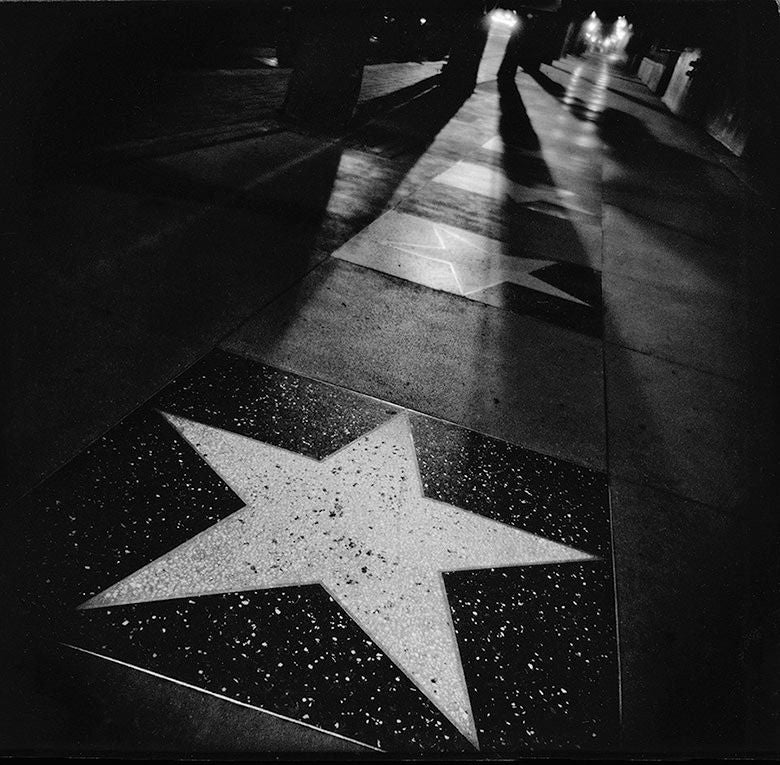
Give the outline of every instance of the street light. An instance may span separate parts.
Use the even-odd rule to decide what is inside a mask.
[[[491,14],[491,21],[510,28],[517,26],[518,20],[516,15],[513,11],[502,9],[496,9]]]

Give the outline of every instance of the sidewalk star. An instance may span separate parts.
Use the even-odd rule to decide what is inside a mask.
[[[592,555],[424,496],[408,417],[402,413],[320,461],[180,417],[164,415],[244,501],[247,506],[83,604],[83,609],[211,594],[315,584],[323,586],[361,628],[476,747],[478,740],[443,579],[444,571],[592,560]]]
[[[592,211],[579,204],[579,196],[573,191],[547,183],[526,186],[511,180],[502,172],[491,167],[459,160],[454,166],[437,176],[432,180],[471,193],[475,193],[501,200],[507,197],[513,200],[517,205],[558,217],[567,218],[571,212],[592,216]]]
[[[507,254],[507,244],[475,233],[408,214],[388,211],[333,253],[333,257],[433,288],[482,301],[484,291],[507,282],[584,307],[589,307],[588,303],[553,285],[539,272],[551,266],[561,266],[557,260],[519,257]]]
[[[468,296],[503,283],[509,282],[581,305],[588,305],[570,294],[534,276],[533,272],[557,263],[558,261],[515,257],[504,254],[506,247],[502,242],[486,239],[480,246],[443,225],[433,224],[433,231],[438,241],[435,245],[411,243],[400,241],[386,240],[382,243],[408,254],[429,260],[449,264],[461,295]]]

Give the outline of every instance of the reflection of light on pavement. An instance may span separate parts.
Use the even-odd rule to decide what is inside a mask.
[[[564,105],[577,110],[580,116],[588,120],[596,119],[604,110],[607,96],[607,87],[609,80],[609,73],[605,62],[601,67],[594,83],[587,83],[591,87],[586,87],[583,81],[584,64],[578,65],[571,74],[566,90],[561,100]]]

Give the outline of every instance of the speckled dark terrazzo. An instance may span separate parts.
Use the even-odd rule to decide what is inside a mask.
[[[422,415],[412,415],[411,420],[418,462],[426,496],[444,501],[595,555],[606,556],[610,555],[610,529],[608,485],[604,474],[541,454]]]
[[[516,446],[415,412],[411,417],[417,457],[426,496],[441,500],[593,554],[608,555],[610,534],[607,483],[604,474]],[[214,351],[160,394],[153,403],[166,411],[300,453],[322,459],[393,416],[400,408],[327,384],[314,381],[221,351]]]
[[[22,509],[29,544],[19,565],[30,608],[56,615],[53,635],[63,642],[390,752],[468,752],[472,745],[419,687],[391,661],[321,585],[304,584],[100,607],[73,611],[75,607],[242,508],[243,502],[160,412],[166,412],[321,461],[406,410],[359,394],[292,374],[216,350],[25,499]],[[602,556],[601,560],[443,573],[481,748],[486,751],[573,749],[608,742],[618,706],[606,476],[418,413],[408,412],[424,495],[589,554]],[[564,712],[537,692],[566,683],[573,694]],[[534,652],[562,660],[543,664],[530,679],[518,670]],[[524,716],[510,705],[523,698]],[[581,656],[574,661],[567,646],[575,645]],[[487,646],[491,669],[484,672]]]
[[[446,573],[444,575],[466,679],[469,686],[482,752],[501,752],[604,749],[614,742],[618,724],[618,676],[614,627],[614,607],[611,563],[600,561]]]
[[[336,387],[271,368],[236,355],[215,350],[158,395],[152,404],[161,410],[227,430],[311,457],[321,459],[349,443],[386,420],[400,409]]]
[[[17,550],[20,594],[28,607],[71,608],[239,509],[244,503],[205,463],[159,413],[147,409],[134,413],[19,503],[18,538],[26,540]]]
[[[473,748],[318,584],[261,591],[235,593],[80,611],[62,641],[232,699],[277,713],[381,749],[393,751],[474,752]]]

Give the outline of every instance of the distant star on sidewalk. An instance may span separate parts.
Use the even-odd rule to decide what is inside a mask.
[[[509,282],[578,304],[584,305],[588,304],[534,276],[533,272],[549,266],[556,265],[558,261],[513,257],[504,254],[505,244],[487,239],[481,244],[477,244],[446,227],[436,224],[431,224],[439,244],[417,244],[392,240],[385,240],[381,242],[405,253],[429,260],[449,265],[462,295],[469,295],[505,282]]]

